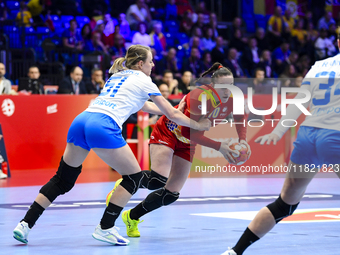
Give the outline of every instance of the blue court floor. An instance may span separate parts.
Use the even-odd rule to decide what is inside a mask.
[[[281,189],[283,178],[193,178],[188,180],[181,193],[181,198],[174,204],[155,211],[143,217],[144,222],[139,225],[141,238],[130,238],[131,242],[130,246],[112,246],[98,241],[92,238],[91,234],[100,220],[105,208],[105,197],[115,184],[112,182],[77,184],[71,192],[60,197],[44,213],[30,233],[28,245],[21,244],[13,238],[12,232],[17,224],[23,217],[27,209],[38,193],[40,186],[0,188],[0,254],[32,254],[36,255],[45,254],[70,254],[119,255],[132,254],[136,255],[149,254],[189,255],[194,254],[222,254],[229,246],[233,246],[258,210],[275,200]],[[318,254],[327,255],[335,255],[340,253],[340,179],[334,178],[315,178],[308,188],[305,196],[296,213],[300,215],[300,219],[280,223],[267,235],[248,249],[244,254],[279,255],[283,254],[306,255]],[[130,208],[139,202],[147,195],[149,191],[140,189],[128,204],[126,208]],[[124,222],[119,218],[116,224],[120,229],[121,235],[126,236]]]

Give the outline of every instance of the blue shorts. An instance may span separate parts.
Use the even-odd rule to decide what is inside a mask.
[[[296,164],[300,164],[302,165],[307,164],[309,165],[314,164],[315,166],[325,164],[327,165],[332,164],[340,164],[340,131],[335,130],[312,127],[306,126],[301,126],[299,129],[296,140],[294,143],[294,149],[291,156],[291,161]]]
[[[112,118],[107,115],[100,113],[96,113],[88,112],[84,111],[75,118],[72,123],[69,129],[67,137],[67,142],[73,144],[89,151],[93,148],[113,149],[120,148],[126,145],[126,142],[122,136],[120,127],[117,124]]]

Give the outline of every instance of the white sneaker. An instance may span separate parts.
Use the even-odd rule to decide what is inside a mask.
[[[18,223],[17,227],[14,229],[13,234],[14,234],[13,237],[17,240],[23,243],[27,244],[28,242],[27,238],[30,230],[31,230],[26,222],[22,221],[23,222]]]
[[[229,248],[228,249],[228,250],[222,254],[220,255],[237,255],[237,254],[233,249]]]
[[[7,174],[5,174],[1,171],[3,170],[0,170],[0,179],[3,179],[7,178]]]
[[[114,226],[114,227],[111,228],[106,230],[102,230],[100,224],[96,227],[96,228],[94,233],[92,234],[93,238],[94,238],[97,240],[109,243],[115,245],[129,245],[130,241],[127,239],[122,237],[118,232],[119,228]]]

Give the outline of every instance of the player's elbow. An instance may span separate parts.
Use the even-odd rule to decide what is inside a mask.
[[[178,110],[174,108],[172,108],[172,109],[168,111],[165,115],[167,116],[167,118],[173,121],[174,121],[176,120],[178,115],[177,112]]]

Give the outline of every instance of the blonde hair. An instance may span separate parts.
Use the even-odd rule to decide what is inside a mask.
[[[133,45],[128,48],[126,55],[124,56],[126,57],[121,57],[116,59],[111,67],[108,72],[112,74],[123,70],[129,69],[133,69],[132,67],[136,65],[141,59],[144,63],[146,61],[148,52],[152,52],[151,51],[150,47],[146,46],[138,45]],[[124,61],[126,63],[123,65]]]

